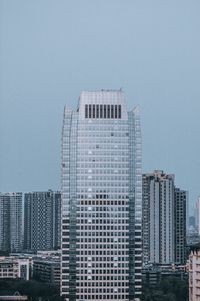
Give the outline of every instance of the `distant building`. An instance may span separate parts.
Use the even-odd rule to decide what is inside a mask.
[[[175,260],[174,260],[176,264],[182,264],[186,263],[187,258],[186,253],[186,247],[187,243],[186,242],[186,219],[187,213],[186,215],[187,210],[188,196],[188,192],[183,190],[178,189],[180,188],[175,188],[174,201],[174,216],[175,242]]]
[[[46,250],[51,250],[60,248],[61,232],[61,193],[49,190],[45,192],[38,192],[26,193],[24,199],[24,209],[25,207],[24,216],[24,249],[29,251]]]
[[[196,224],[197,228],[198,235],[200,235],[200,197],[198,197],[196,204],[196,220],[197,226]]]
[[[196,245],[191,248],[191,252],[189,256],[189,301],[200,301],[200,244]]]
[[[29,271],[30,266],[29,264],[29,260],[24,258],[6,257],[0,257],[0,277],[1,279],[10,278],[20,278],[25,280],[29,280],[30,270]]]
[[[200,243],[200,237],[196,231],[190,231],[188,235],[187,236],[187,245],[191,247],[192,246],[197,244]]]
[[[60,257],[59,259],[51,258],[35,258],[33,261],[33,278],[37,280],[42,282],[54,284],[58,286],[60,285],[60,279],[61,275],[60,270]]]
[[[175,264],[169,265],[161,265],[151,264],[153,265],[146,266],[142,271],[143,287],[147,287],[151,289],[153,289],[157,287],[159,282],[171,276],[176,277],[180,279],[188,279],[187,265],[173,265]]]
[[[22,240],[23,236],[22,231],[22,193],[0,193],[0,250],[2,251],[13,252],[18,252],[22,250]]]
[[[165,174],[163,171],[157,170],[152,173],[148,173],[143,175],[143,262],[145,263],[149,262],[154,263],[168,264],[173,263],[175,258],[174,249],[174,180],[174,175],[170,174],[171,175]]]
[[[174,174],[167,174],[160,170],[155,170],[154,172],[145,174],[143,176],[143,204],[142,208],[143,212],[143,263],[146,264],[150,263],[165,264],[177,263],[178,264],[184,264],[186,260],[186,223],[187,199],[188,193],[175,187],[174,178]]]
[[[195,216],[190,216],[189,219],[189,227],[192,227],[195,231],[196,227],[196,223]]]

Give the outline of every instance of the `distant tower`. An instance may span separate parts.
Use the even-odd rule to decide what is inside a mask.
[[[165,264],[175,263],[184,264],[186,260],[186,213],[188,196],[188,192],[175,187],[174,178],[174,174],[166,174],[162,171],[156,169],[154,172],[145,174],[143,176],[143,260],[144,264],[150,262],[152,263]]]
[[[25,210],[24,215],[24,249],[33,251],[42,250],[51,250],[60,248],[61,230],[61,193],[49,190],[45,192],[34,192],[25,194],[24,203]]]
[[[22,250],[22,193],[0,193],[0,250],[10,252],[18,252]]]
[[[133,300],[141,295],[142,242],[141,237],[142,209],[141,139],[140,120],[138,107],[129,112],[126,109],[124,93],[120,90],[102,90],[93,92],[82,92],[77,110],[73,111],[66,107],[64,113],[62,140],[62,269],[61,292],[67,301],[84,300]]]
[[[157,263],[166,264],[174,262],[174,220],[173,216],[174,212],[174,175],[166,175],[163,171],[157,170],[152,173],[148,173],[143,175],[143,259],[144,263],[149,261],[153,263]]]
[[[196,217],[197,229],[199,236],[200,234],[200,197],[198,197],[196,204],[196,209],[197,219]]]
[[[185,264],[186,262],[186,223],[187,212],[188,196],[188,192],[180,189],[179,188],[175,188],[175,200],[174,207],[175,221],[174,219],[175,228],[174,226],[175,232],[175,262],[178,264]]]
[[[189,227],[192,227],[192,230],[195,230],[196,228],[196,223],[195,216],[190,216],[189,219]]]

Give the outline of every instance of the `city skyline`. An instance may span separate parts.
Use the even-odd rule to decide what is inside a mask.
[[[147,2],[129,1],[112,1],[95,4],[87,0],[82,3],[75,1],[66,3],[62,0],[58,6],[54,1],[35,2],[27,5],[26,1],[21,0],[16,3],[12,1],[1,1],[0,6],[1,25],[0,34],[2,43],[0,49],[0,133],[1,139],[0,162],[0,192],[14,191],[57,190],[60,186],[61,117],[64,105],[74,106],[80,91],[122,87],[126,94],[129,109],[132,103],[140,105],[142,120],[143,146],[143,172],[161,169],[175,174],[178,187],[189,190],[190,209],[195,203],[200,192],[198,178],[200,164],[199,159],[200,144],[197,138],[200,121],[198,114],[200,110],[200,90],[198,82],[200,66],[200,44],[198,30],[200,23],[198,13],[200,6],[199,1],[170,1],[163,3],[154,0],[151,4]]]

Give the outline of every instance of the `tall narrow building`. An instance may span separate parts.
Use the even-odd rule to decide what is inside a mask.
[[[22,250],[22,193],[0,193],[0,249],[1,251],[12,252],[18,252]]]
[[[166,174],[163,171],[157,170],[152,173],[148,173],[143,175],[143,262],[145,263],[149,262],[153,263],[168,264],[174,262],[174,175],[170,175]]]
[[[133,300],[141,295],[141,286],[142,248],[141,234],[142,212],[142,182],[141,159],[141,137],[139,112],[137,107],[128,113],[126,109],[124,93],[120,90],[102,90],[93,92],[82,92],[79,99],[78,108],[74,111],[65,106],[62,136],[62,266],[61,293],[66,300]]]
[[[185,264],[187,259],[186,248],[186,224],[187,224],[186,220],[187,212],[188,196],[188,192],[184,190],[178,189],[180,188],[175,188],[175,192],[174,201],[175,199],[174,208],[175,219],[174,221],[175,225],[174,230],[175,228],[175,263],[180,264]]]
[[[175,187],[174,178],[174,174],[167,174],[159,170],[155,170],[154,172],[145,174],[143,176],[143,233],[143,263],[145,264],[149,263],[166,264],[174,263],[179,264],[185,264],[186,260],[186,223],[188,196],[188,192]]]
[[[24,249],[30,251],[47,250],[51,250],[60,248],[61,242],[61,193],[49,190],[44,192],[36,192],[26,193],[24,199]]]
[[[197,231],[200,236],[200,198],[199,196],[196,202],[196,217]]]

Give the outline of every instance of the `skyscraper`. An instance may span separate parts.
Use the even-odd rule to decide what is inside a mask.
[[[187,209],[188,197],[188,192],[180,189],[179,188],[175,188],[175,194],[174,198],[175,202],[174,207],[175,220],[174,221],[175,225],[174,230],[175,228],[175,262],[178,264],[185,264],[186,262],[186,218],[187,214],[186,213]]]
[[[152,173],[148,173],[143,175],[143,263],[148,262],[164,264],[174,263],[174,175],[168,175],[163,172],[164,171],[156,170]]]
[[[102,90],[93,92],[82,92],[79,99],[78,109],[74,111],[65,106],[62,136],[62,267],[61,294],[68,300],[132,300],[141,294],[141,268],[142,264],[141,257],[142,248],[141,233],[142,211],[142,185],[141,162],[141,137],[139,112],[137,107],[128,113],[126,109],[124,93],[120,90]]]
[[[49,190],[44,192],[38,192],[26,193],[24,199],[24,249],[32,251],[43,250],[51,250],[60,248],[61,238],[61,193]]]
[[[200,234],[200,197],[198,197],[196,204],[196,217],[197,229],[199,236]]]
[[[22,250],[22,193],[0,193],[0,250],[10,252],[18,252]]]
[[[175,187],[174,178],[174,174],[166,174],[160,170],[155,170],[154,172],[145,174],[143,176],[143,228],[143,260],[144,264],[148,262],[162,264],[169,264],[171,263],[184,264],[186,260],[186,212],[187,208],[188,192]]]

